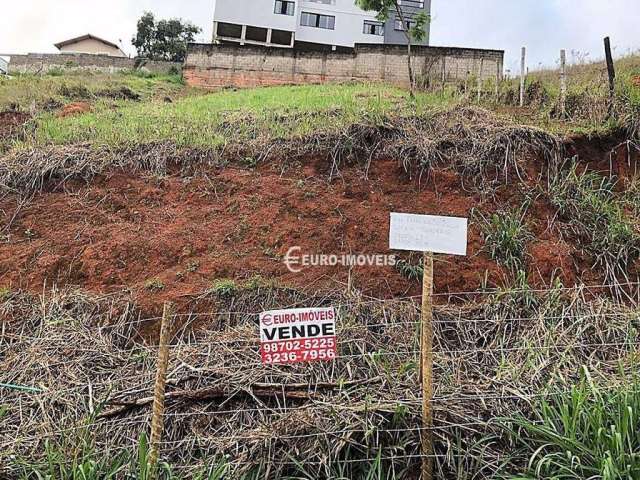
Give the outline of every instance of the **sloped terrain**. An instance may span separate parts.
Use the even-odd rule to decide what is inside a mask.
[[[558,280],[564,284],[601,283],[607,279],[604,273],[592,268],[592,259],[575,241],[567,220],[558,214],[545,190],[551,171],[558,170],[562,157],[573,157],[580,170],[591,170],[606,178],[619,178],[618,190],[630,187],[636,167],[638,150],[616,138],[589,141],[574,137],[550,157],[547,149],[526,142],[502,165],[500,144],[477,153],[479,167],[458,161],[463,148],[474,148],[474,141],[456,131],[462,124],[451,126],[451,138],[423,151],[400,151],[399,156],[389,157],[412,139],[402,135],[380,140],[370,159],[360,159],[357,147],[337,168],[334,153],[301,154],[297,157],[275,158],[255,164],[243,160],[213,165],[198,158],[207,154],[177,153],[160,161],[166,151],[152,147],[144,155],[163,167],[161,173],[148,166],[133,172],[129,166],[100,168],[86,177],[86,167],[73,167],[76,156],[89,165],[100,163],[99,156],[89,151],[52,151],[42,159],[50,164],[60,155],[59,169],[43,172],[38,191],[24,191],[19,179],[38,167],[21,158],[4,171],[5,184],[18,192],[5,194],[0,203],[4,227],[0,266],[3,286],[10,289],[38,291],[46,285],[75,285],[97,293],[130,291],[141,305],[156,313],[165,299],[185,305],[220,279],[243,281],[257,274],[290,286],[332,290],[344,288],[348,283],[367,294],[387,298],[419,293],[419,282],[402,276],[401,269],[390,267],[307,267],[300,273],[289,272],[282,259],[291,247],[300,246],[299,254],[388,253],[388,223],[390,211],[415,212],[471,217],[469,256],[437,259],[436,292],[461,292],[510,284],[512,274],[487,248],[480,219],[501,210],[526,208],[526,225],[531,234],[526,243],[523,268],[532,287],[545,287]],[[519,135],[516,128],[501,123],[499,129],[513,129],[504,136]],[[636,263],[624,266],[632,277],[638,272]],[[431,167],[425,161],[430,155],[437,159]],[[412,134],[423,139],[427,129]],[[374,140],[364,137],[358,141],[364,145]]]
[[[530,459],[516,448],[521,432],[500,418],[518,414],[535,420],[536,402],[569,393],[586,369],[593,388],[627,388],[637,357],[640,189],[637,174],[640,147],[628,128],[612,129],[603,134],[560,136],[465,103],[434,107],[408,102],[404,93],[377,86],[351,85],[295,89],[283,100],[284,88],[246,92],[254,109],[209,111],[208,106],[237,105],[246,93],[228,92],[177,102],[90,99],[92,111],[58,119],[58,111],[39,113],[9,142],[0,162],[0,362],[0,461],[7,465],[0,478],[41,478],[47,470],[63,471],[71,458],[100,473],[116,464],[117,475],[144,478],[134,461],[144,457],[144,434],[148,429],[160,317],[166,300],[177,305],[168,381],[168,405],[163,456],[177,478],[295,478],[417,479],[420,460],[421,404],[419,349],[421,255],[400,252],[397,266],[310,266],[291,273],[283,262],[290,247],[300,246],[299,254],[388,254],[388,224],[391,211],[464,216],[471,220],[467,257],[436,256],[434,309],[435,461],[439,478],[501,478],[505,472],[525,472]],[[335,305],[339,314],[339,357],[332,363],[274,367],[261,365],[257,349],[256,314],[264,309]],[[343,104],[334,106],[333,91]]]

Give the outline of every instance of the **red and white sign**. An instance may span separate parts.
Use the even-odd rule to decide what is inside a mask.
[[[310,308],[268,311],[260,314],[260,323],[261,355],[263,364],[287,364],[301,362],[324,361],[330,361],[336,358],[337,353],[336,338],[336,315],[333,306],[324,308]]]

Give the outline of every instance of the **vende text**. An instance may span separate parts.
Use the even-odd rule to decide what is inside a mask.
[[[335,358],[337,353],[335,317],[335,310],[330,307],[326,308],[294,309],[290,310],[264,312],[260,316],[261,353],[263,364],[277,364],[316,361],[329,361]]]

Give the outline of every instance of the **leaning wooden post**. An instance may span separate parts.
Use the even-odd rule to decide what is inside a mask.
[[[152,478],[157,477],[157,468],[159,457],[160,445],[163,429],[163,422],[165,403],[165,395],[166,379],[169,356],[169,344],[173,327],[172,323],[173,311],[173,306],[169,303],[165,303],[163,312],[160,335],[155,386],[152,417],[150,446],[149,463]]]
[[[615,87],[615,69],[612,54],[610,42],[610,38],[606,37],[604,40],[605,52],[607,68],[609,84],[609,98],[608,115],[611,119],[614,115]]]
[[[422,418],[421,441],[422,469],[422,480],[431,480],[433,476],[433,444],[432,437],[433,413],[431,404],[433,396],[433,317],[432,304],[433,282],[433,254],[429,252],[423,252],[423,276],[421,322],[421,361],[420,365],[422,385]]]
[[[522,47],[521,60],[521,64],[520,87],[520,107],[524,107],[525,89],[525,79],[526,57],[526,47]]]
[[[560,52],[560,114],[562,119],[565,119],[567,115],[566,109],[567,89],[566,64],[566,52],[563,48]]]

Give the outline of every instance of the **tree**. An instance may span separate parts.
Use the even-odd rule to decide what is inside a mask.
[[[137,34],[132,40],[132,44],[136,47],[138,56],[153,60],[162,60],[178,62],[183,62],[186,55],[187,43],[194,41],[195,35],[201,32],[201,29],[190,22],[179,19],[162,20],[156,21],[152,12],[145,12],[138,21],[137,26]]]
[[[410,93],[412,97],[414,96],[415,78],[412,65],[412,42],[421,42],[426,36],[426,27],[431,21],[430,17],[423,12],[421,12],[411,19],[411,23],[408,23],[398,0],[355,0],[355,5],[366,11],[377,11],[377,18],[384,23],[389,17],[390,12],[395,11],[403,26],[402,30],[407,40],[408,62],[408,70],[410,85]]]

